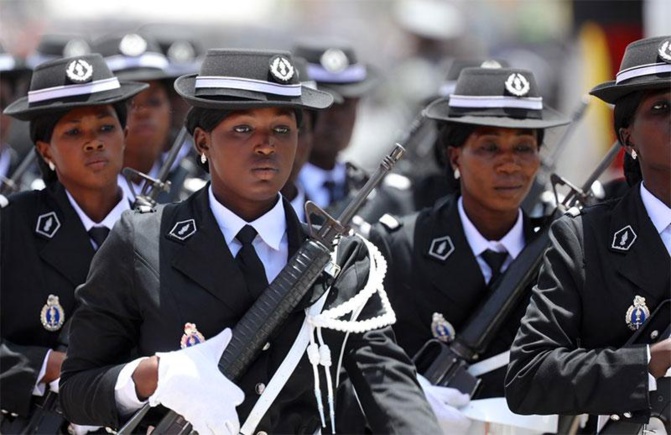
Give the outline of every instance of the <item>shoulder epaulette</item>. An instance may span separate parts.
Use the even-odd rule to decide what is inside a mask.
[[[385,214],[379,218],[379,223],[383,225],[388,231],[393,232],[397,230],[402,227],[402,223],[396,218],[389,214]]]

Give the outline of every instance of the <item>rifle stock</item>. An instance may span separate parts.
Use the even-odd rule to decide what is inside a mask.
[[[338,239],[349,231],[349,223],[368,195],[380,182],[384,176],[402,156],[404,151],[403,147],[397,144],[391,153],[384,158],[378,169],[336,220],[311,202],[306,203],[306,215],[319,214],[325,222],[318,230],[311,233],[309,238],[299,249],[283,269],[236,325],[230,342],[224,351],[219,362],[219,369],[225,376],[234,382],[240,378],[259,354],[271,335],[282,326],[289,315],[307,293],[323,271],[335,278],[339,272],[339,266],[331,261],[331,254]],[[171,410],[158,424],[152,433],[156,435],[169,434],[192,434],[192,427],[183,417]],[[145,405],[117,434],[122,435],[130,434],[140,422],[149,409],[149,405]]]

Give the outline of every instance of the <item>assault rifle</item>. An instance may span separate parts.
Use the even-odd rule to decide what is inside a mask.
[[[10,194],[15,193],[21,190],[21,181],[24,175],[34,162],[36,158],[36,152],[31,149],[26,155],[10,177],[8,178],[3,177],[0,181],[0,194],[6,196]]]
[[[306,203],[306,215],[310,231],[310,236],[282,270],[235,326],[231,340],[220,358],[219,369],[227,378],[234,382],[240,378],[260,353],[264,345],[275,331],[281,328],[287,318],[323,272],[334,278],[338,276],[341,267],[331,261],[331,254],[340,237],[350,232],[349,223],[368,195],[403,155],[405,149],[397,143],[391,153],[384,157],[379,167],[336,220],[312,202]],[[173,411],[169,411],[152,431],[153,435],[174,434],[189,434],[193,431],[190,423]],[[145,405],[119,430],[118,435],[129,435],[149,411],[149,405]],[[324,223],[317,229],[313,226],[309,218],[316,214]]]
[[[171,187],[171,183],[168,179],[172,166],[176,159],[187,135],[186,127],[182,127],[177,135],[167,156],[156,178],[153,178],[148,175],[129,167],[123,168],[122,172],[125,177],[131,191],[135,194],[135,198],[133,206],[134,209],[143,208],[154,208],[157,203],[157,199],[159,194],[164,191],[169,192]],[[139,194],[133,191],[132,179],[141,177],[145,181]]]
[[[541,228],[532,242],[528,244],[511,264],[506,272],[493,282],[491,295],[469,319],[451,343],[447,344],[437,339],[428,340],[413,358],[418,371],[434,385],[452,387],[472,396],[476,391],[480,380],[468,372],[468,366],[479,359],[508,317],[518,305],[529,287],[537,277],[545,250],[550,245],[549,232],[550,223]],[[617,141],[601,162],[585,182],[582,188],[577,188],[553,173],[553,183],[570,187],[570,191],[556,209],[552,216],[552,220],[559,218],[567,208],[586,203],[590,197],[589,190],[595,180],[605,171],[619,151],[619,145]]]

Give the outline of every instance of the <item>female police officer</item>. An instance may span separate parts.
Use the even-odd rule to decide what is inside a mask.
[[[102,242],[99,236],[109,230],[129,204],[116,182],[122,166],[124,143],[125,101],[147,86],[137,83],[120,83],[98,54],[45,62],[34,71],[28,96],[20,99],[8,106],[4,113],[30,122],[30,133],[39,155],[47,186],[44,190],[24,192],[10,197],[8,205],[1,210],[2,230],[1,330],[3,343],[0,348],[2,397],[1,404],[3,411],[20,418],[28,416],[37,396],[42,396],[47,385],[59,377],[61,363],[65,354],[57,349],[59,338],[75,308],[74,290],[76,286],[84,282],[94,253]],[[14,432],[20,429],[16,426],[7,427],[12,417],[5,416],[2,432]]]
[[[62,402],[66,415],[78,423],[116,426],[147,399],[151,405],[162,404],[184,416],[199,433],[237,433],[243,421],[243,431],[257,429],[280,433],[313,433],[320,425],[321,394],[315,398],[315,390],[337,376],[339,363],[317,372],[305,354],[295,370],[282,374],[289,379],[264,413],[249,412],[264,404],[264,395],[306,317],[302,309],[297,309],[235,384],[218,372],[217,364],[234,327],[264,289],[267,281],[272,281],[307,236],[288,202],[278,194],[292,168],[301,108],[320,109],[331,105],[332,96],[300,85],[288,51],[209,50],[198,75],[183,76],[176,81],[176,89],[193,107],[186,121],[202,160],[208,164],[212,182],[183,202],[159,207],[155,213],[124,216],[95,260],[89,277],[77,294],[82,305],[72,322],[70,345],[61,380]],[[372,428],[384,433],[433,431],[437,426],[417,384],[411,363],[393,340],[390,328],[382,327],[392,317],[374,294],[361,313],[365,328],[350,334],[343,351],[343,365],[351,377]],[[344,238],[337,249],[342,270],[327,296],[326,307],[338,306],[361,292],[372,269],[368,250],[361,238]],[[335,351],[331,361],[337,362],[346,333],[326,329],[318,336]],[[313,288],[313,296],[319,296],[324,284],[321,278]],[[130,354],[136,348],[141,358],[131,361]],[[245,272],[251,268],[258,272],[251,276]]]
[[[652,312],[669,296],[671,267],[671,111],[671,36],[642,39],[632,43],[627,48],[616,80],[596,86],[590,93],[614,106],[615,133],[631,159],[638,163],[642,183],[629,174],[628,181],[635,183],[622,198],[584,209],[579,213],[563,216],[552,228],[552,246],[546,253],[537,286],[511,351],[511,360],[506,380],[506,396],[511,408],[518,413],[622,414],[632,419],[639,413],[643,422],[649,412],[649,390],[664,373],[671,365],[671,340],[666,336],[657,344],[646,346],[645,342],[627,343],[635,331],[645,323]],[[661,314],[668,314],[668,306]]]
[[[465,68],[461,73],[453,95],[436,100],[425,109],[426,117],[440,121],[440,145],[444,154],[449,177],[457,183],[459,193],[439,199],[433,207],[398,220],[387,215],[371,231],[371,241],[377,244],[390,262],[385,284],[398,319],[394,329],[399,343],[409,355],[414,355],[429,339],[436,338],[449,342],[476,310],[490,291],[490,285],[499,273],[503,272],[534,235],[532,224],[520,208],[540,165],[539,149],[543,136],[543,129],[568,123],[562,116],[543,106],[532,72],[511,68]],[[505,352],[511,343],[524,307],[520,307],[509,319],[483,358]],[[484,375],[477,396],[481,398],[503,396],[503,377],[506,370],[500,368]],[[444,413],[454,415],[437,404],[434,408],[439,416]],[[457,418],[458,426],[449,429],[464,428]]]

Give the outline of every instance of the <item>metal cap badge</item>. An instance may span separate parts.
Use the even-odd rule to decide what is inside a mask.
[[[66,70],[66,74],[68,79],[73,82],[77,84],[86,82],[91,81],[93,74],[93,69],[92,65],[85,60],[81,59],[77,59],[72,61],[67,65]]]

